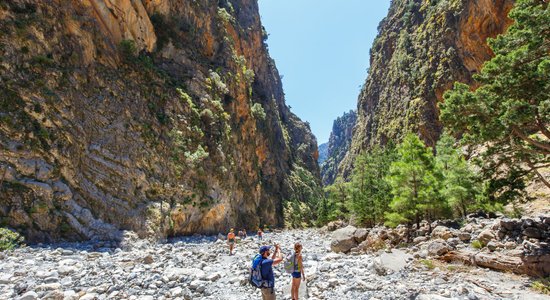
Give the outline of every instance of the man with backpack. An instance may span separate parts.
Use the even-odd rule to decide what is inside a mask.
[[[275,280],[272,266],[277,265],[283,261],[279,245],[276,245],[273,255],[269,258],[271,247],[269,246],[260,246],[259,253],[254,259],[252,265],[250,279],[251,284],[256,287],[261,289],[263,300],[275,300],[276,298],[274,290],[274,286]]]

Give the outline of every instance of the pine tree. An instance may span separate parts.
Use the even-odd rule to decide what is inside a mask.
[[[391,188],[389,184],[385,179],[389,172],[390,165],[396,158],[395,146],[388,144],[385,148],[375,147],[370,151],[359,156],[355,162],[355,166],[352,175],[350,185],[350,192],[351,196],[350,203],[350,209],[359,221],[368,226],[374,226],[375,224],[384,220],[384,213],[388,211],[389,204],[391,201]]]
[[[321,200],[318,211],[318,219],[317,223],[320,225],[334,220],[347,218],[349,216],[349,212],[347,208],[347,204],[349,200],[349,196],[350,192],[349,183],[344,182],[341,178],[337,178],[334,184],[329,186],[325,187],[325,197]]]
[[[476,204],[476,200],[481,190],[481,182],[477,175],[465,159],[460,150],[455,147],[456,141],[453,137],[445,132],[440,138],[436,146],[436,166],[439,174],[441,174],[441,195],[458,214],[464,217],[472,206]]]
[[[441,119],[456,137],[462,134],[464,143],[472,145],[482,144],[486,147],[484,170],[486,177],[513,184],[505,185],[494,183],[490,192],[508,197],[515,195],[509,187],[522,188],[517,179],[530,173],[536,175],[546,186],[550,187],[550,182],[538,171],[550,165],[550,8],[547,0],[518,0],[509,15],[515,21],[505,34],[488,41],[496,57],[485,63],[479,75],[474,76],[476,83],[472,88],[464,84],[456,83],[453,90],[446,92],[441,107]]]
[[[395,226],[399,224],[406,223],[410,228],[414,222],[418,227],[423,216],[430,220],[435,217],[435,213],[441,205],[440,198],[437,197],[437,182],[434,172],[434,157],[431,150],[414,134],[408,134],[402,143],[397,147],[398,156],[398,160],[392,163],[390,169],[390,175],[386,178],[391,187],[391,191],[394,198],[390,204],[391,212],[386,214],[386,224],[390,226]]]

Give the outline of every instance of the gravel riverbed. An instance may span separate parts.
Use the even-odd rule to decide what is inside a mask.
[[[198,236],[171,240],[166,243],[153,243],[137,240],[120,248],[108,243],[73,243],[27,247],[0,254],[0,299],[78,299],[82,300],[107,299],[261,299],[260,292],[248,284],[247,277],[250,262],[260,245],[279,243],[284,251],[289,251],[295,241],[300,241],[304,246],[306,282],[301,291],[302,299],[515,299],[537,300],[550,298],[537,293],[529,288],[531,281],[526,277],[478,268],[446,264],[430,260],[417,260],[405,250],[381,251],[375,254],[348,255],[332,253],[330,249],[330,236],[318,230],[308,229],[265,234],[263,242],[251,237],[239,242],[234,255],[230,256],[225,242],[214,237]],[[276,268],[276,291],[278,299],[289,299],[290,276],[285,273],[281,265]]]

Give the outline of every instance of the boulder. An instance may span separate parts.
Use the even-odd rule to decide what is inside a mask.
[[[427,250],[428,250],[428,254],[432,256],[440,256],[447,253],[451,248],[444,240],[440,239],[436,239],[428,243]]]
[[[355,232],[358,228],[351,226],[347,226],[347,227],[339,229],[333,232],[331,242],[331,250],[334,252],[341,252],[346,253],[350,251],[350,249],[356,247],[357,243],[354,237]]]
[[[526,227],[523,231],[522,233],[525,237],[530,238],[541,239],[542,237],[542,233],[538,228],[534,227]]]
[[[459,232],[458,234],[458,238],[463,242],[467,242],[471,240],[471,234],[466,232]]]
[[[431,234],[432,238],[440,238],[444,240],[448,240],[448,239],[453,237],[453,233],[451,231],[448,227],[442,226],[441,225],[434,228]]]
[[[449,239],[448,238],[447,242],[451,247],[456,248],[461,242],[461,240],[457,238],[454,237]]]
[[[358,243],[360,243],[366,240],[369,233],[370,232],[366,229],[364,228],[360,228],[356,230],[354,234],[355,241]]]
[[[413,243],[416,244],[414,245],[419,244],[428,240],[428,238],[424,236],[420,236],[415,238],[414,237]]]
[[[477,238],[483,245],[487,245],[490,241],[495,240],[496,237],[493,231],[489,229],[485,229],[479,234]]]
[[[491,251],[495,251],[497,248],[497,243],[493,241],[491,241],[487,244],[487,248]]]
[[[32,291],[28,291],[19,298],[17,299],[22,300],[33,300],[38,299],[38,294],[36,292]]]
[[[472,233],[474,230],[474,228],[472,224],[468,224],[464,226],[461,230],[461,231],[469,233]]]
[[[345,227],[346,225],[343,221],[339,220],[335,221],[333,221],[328,223],[326,226],[328,231],[334,231],[341,228]]]
[[[509,218],[505,218],[500,220],[500,228],[505,230],[508,231],[515,231],[520,229],[520,224],[517,220],[507,219]]]

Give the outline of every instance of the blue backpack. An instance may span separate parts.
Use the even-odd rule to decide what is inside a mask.
[[[268,281],[268,280],[263,279],[261,272],[261,262],[263,261],[263,257],[259,254],[257,254],[252,261],[252,265],[250,269],[250,275],[249,280],[250,284],[257,288],[271,288],[273,287],[273,283]]]

